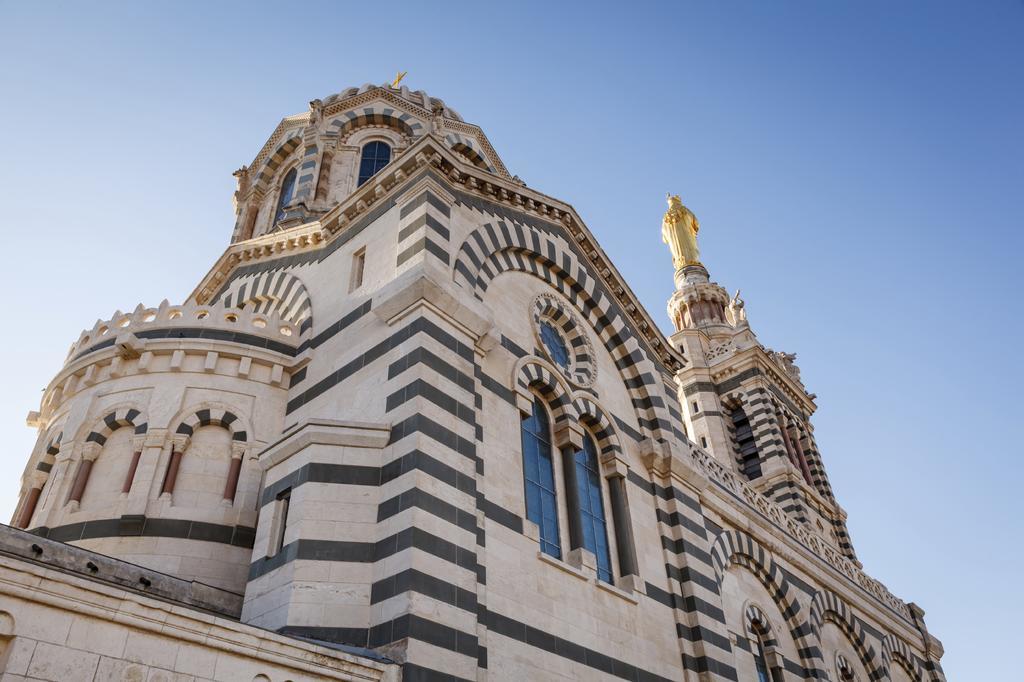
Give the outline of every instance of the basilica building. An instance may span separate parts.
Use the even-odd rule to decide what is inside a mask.
[[[678,196],[670,196],[661,228],[672,335],[664,335],[572,206],[528,186],[506,167],[482,130],[441,100],[398,84],[347,88],[283,119],[250,163],[236,171],[235,224],[226,248],[184,303],[141,304],[100,320],[81,333],[27,421],[39,436],[27,460],[11,526],[0,526],[0,672],[3,680],[227,682],[533,680],[943,682],[941,643],[927,631],[923,609],[894,595],[859,562],[810,420],[817,407],[792,354],[769,349],[757,337],[743,300],[712,280],[699,246],[700,221]]]

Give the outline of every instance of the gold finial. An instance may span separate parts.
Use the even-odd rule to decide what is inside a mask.
[[[662,232],[663,242],[668,245],[672,253],[674,266],[678,270],[688,265],[700,265],[697,235],[700,227],[696,216],[682,204],[680,196],[668,194],[666,195],[668,207],[663,219]]]
[[[398,88],[400,83],[407,73],[407,71],[399,71],[391,84],[391,88]]]

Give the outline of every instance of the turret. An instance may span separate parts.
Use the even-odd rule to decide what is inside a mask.
[[[700,226],[696,216],[675,195],[670,197],[661,232],[673,255],[675,290],[668,301],[668,314],[677,332],[669,339],[691,362],[677,373],[681,404],[694,441],[845,554],[854,558],[845,523],[846,514],[835,501],[814,437],[810,417],[816,409],[815,396],[806,392],[793,354],[777,352],[761,344],[748,323],[746,308],[738,290],[731,298],[725,288],[711,280],[706,266],[700,261],[697,236]]]
[[[131,314],[118,312],[86,329],[72,346],[62,369],[45,390],[40,410],[30,415],[41,436],[23,475],[21,499],[13,518],[14,526],[151,568],[242,593],[253,544],[260,471],[254,458],[260,447],[280,433],[290,376],[303,366],[301,320],[283,318],[276,312],[197,304],[172,305],[165,301],[156,307],[137,306]]]

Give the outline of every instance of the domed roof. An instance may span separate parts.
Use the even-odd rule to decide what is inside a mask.
[[[435,106],[441,107],[443,117],[462,122],[462,118],[457,112],[446,105],[443,100],[429,96],[424,90],[411,91],[406,85],[395,88],[389,84],[377,85],[366,83],[359,87],[351,87],[323,99],[323,105],[326,106],[377,88],[385,90],[416,106],[421,107],[429,111],[433,111]]]

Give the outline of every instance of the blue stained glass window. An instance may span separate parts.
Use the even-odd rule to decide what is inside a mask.
[[[291,168],[285,176],[282,182],[274,220],[275,224],[285,217],[285,207],[292,201],[296,180],[297,172],[295,168]]]
[[[541,339],[555,363],[564,368],[568,367],[569,361],[569,354],[568,349],[561,335],[551,323],[545,321],[540,324]]]
[[[362,150],[358,180],[358,186],[362,185],[390,162],[391,154],[391,147],[384,142],[374,141],[365,145]]]
[[[597,450],[592,437],[588,433],[584,438],[584,448],[575,453],[576,480],[583,534],[583,547],[595,555],[597,562],[598,579],[612,583],[612,573],[605,515],[603,505]]]
[[[522,420],[521,430],[524,478],[527,518],[540,528],[540,548],[544,553],[557,558],[561,557],[558,523],[558,513],[554,481],[552,449],[549,422],[546,408],[540,399],[536,398],[533,405],[532,414]]]

